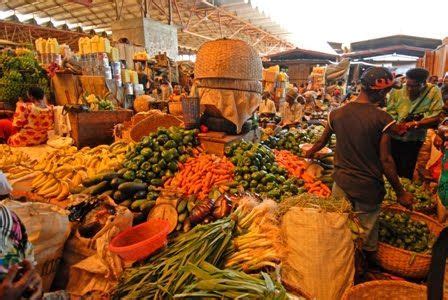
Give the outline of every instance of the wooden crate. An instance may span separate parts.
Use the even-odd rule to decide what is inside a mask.
[[[435,50],[434,69],[433,75],[437,75],[439,77],[443,77],[444,75],[448,70],[448,45],[441,45]]]
[[[93,147],[102,144],[109,144],[114,141],[113,132],[114,126],[119,123],[130,120],[133,114],[133,110],[118,110],[116,111],[103,111],[89,112],[71,113],[69,114],[71,129],[71,135],[74,140],[75,145],[79,148],[86,146]]]
[[[223,156],[224,154],[225,147],[240,140],[244,140],[252,142],[258,142],[260,138],[260,130],[258,129],[256,130],[252,130],[246,134],[234,135],[228,135],[222,132],[215,132],[211,131],[207,133],[203,133],[199,134],[199,140],[202,145],[207,153]]]

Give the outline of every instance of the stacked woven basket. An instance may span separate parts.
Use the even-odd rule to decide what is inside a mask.
[[[243,41],[239,40],[223,39],[212,41],[203,44],[198,51],[195,66],[195,81],[193,89],[194,95],[200,98],[201,105],[205,106],[205,114],[214,117],[226,119],[235,125],[237,133],[240,133],[244,123],[249,119],[257,108],[261,99],[262,86],[260,81],[262,77],[262,65],[261,60],[256,50]]]

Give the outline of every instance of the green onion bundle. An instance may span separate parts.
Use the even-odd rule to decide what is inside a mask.
[[[197,226],[189,232],[178,237],[159,253],[151,257],[146,264],[138,267],[128,269],[124,274],[114,293],[113,298],[118,299],[126,298],[131,299],[168,299],[183,291],[184,287],[192,282],[194,277],[190,271],[184,267],[190,264],[195,265],[199,265],[205,262],[215,265],[219,265],[224,252],[226,251],[230,243],[235,226],[235,222],[229,218],[225,218],[209,224]]]
[[[194,282],[187,286],[182,294],[175,294],[175,298],[200,298],[235,299],[257,299],[280,300],[288,299],[286,292],[282,285],[275,283],[268,274],[263,272],[259,275],[249,275],[242,272],[227,269],[221,270],[208,263],[204,262],[197,266],[189,264],[184,268],[185,272],[192,274],[195,278]]]

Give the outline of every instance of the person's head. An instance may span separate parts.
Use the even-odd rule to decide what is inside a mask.
[[[182,91],[182,89],[180,85],[176,83],[176,84],[173,85],[173,94],[178,95],[180,95]]]
[[[305,88],[305,84],[303,83],[301,83],[300,86],[300,88]]]
[[[297,102],[300,104],[304,105],[306,102],[305,96],[304,98],[302,95],[299,95],[297,99]]]
[[[337,83],[338,86],[342,86],[343,85],[343,81],[341,80],[340,79]]]
[[[426,81],[429,75],[429,74],[428,70],[421,68],[415,68],[408,70],[406,73],[406,88],[408,92],[411,99],[415,99],[422,93],[426,86]]]
[[[8,198],[10,193],[12,192],[12,188],[10,184],[7,179],[6,175],[4,174],[0,171],[0,200],[2,200]]]
[[[43,90],[39,87],[30,87],[28,91],[28,99],[33,102],[41,102],[44,98],[45,94]]]
[[[286,97],[285,99],[287,103],[292,104],[296,101],[299,95],[295,88],[291,88],[293,89],[289,89],[286,95]]]
[[[395,80],[393,75],[387,68],[381,67],[371,67],[364,72],[361,77],[361,94],[365,94],[370,102],[377,105],[384,105],[386,97],[392,88],[400,88],[401,84]]]
[[[437,84],[438,80],[438,76],[432,75],[434,76],[429,77],[429,78],[428,82],[432,84]]]

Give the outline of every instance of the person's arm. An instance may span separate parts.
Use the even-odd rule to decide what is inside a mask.
[[[402,205],[408,208],[412,208],[413,200],[413,196],[409,192],[405,191],[400,181],[396,171],[396,166],[390,150],[390,137],[388,133],[383,133],[380,143],[380,156],[381,162],[383,169],[384,174],[390,183],[394,190],[397,196],[397,201]]]
[[[306,151],[305,156],[305,157],[309,158],[313,157],[314,154],[319,151],[327,145],[330,139],[333,132],[328,122],[327,123],[323,132],[321,136],[317,142],[308,150]]]

